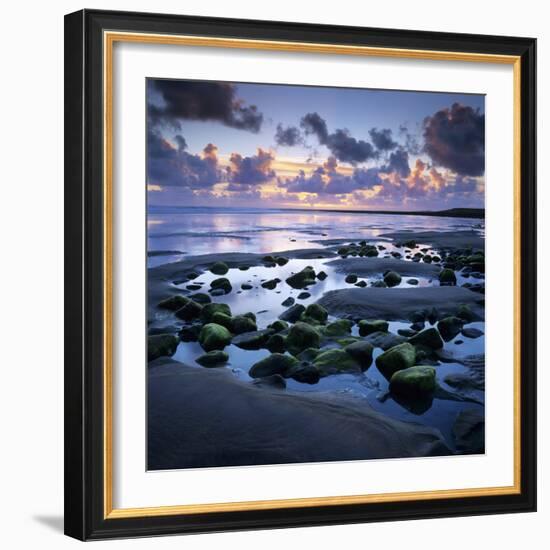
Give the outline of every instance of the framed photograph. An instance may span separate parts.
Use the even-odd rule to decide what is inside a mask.
[[[65,16],[65,216],[66,237],[65,430],[65,528],[68,535],[82,540],[530,511],[536,509],[535,39],[84,10]]]

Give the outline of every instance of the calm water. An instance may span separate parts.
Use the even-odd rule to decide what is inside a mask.
[[[148,221],[148,251],[161,254],[148,257],[150,267],[176,261],[188,255],[230,252],[255,252],[268,253],[285,250],[323,247],[335,239],[354,241],[366,239],[386,247],[381,256],[394,250],[390,241],[380,235],[398,230],[435,231],[475,230],[483,234],[483,220],[420,216],[240,209],[155,209],[150,210]],[[327,291],[351,286],[344,281],[345,276],[326,264],[332,259],[290,260],[287,265],[273,268],[253,267],[246,271],[231,268],[225,276],[231,281],[234,291],[225,296],[213,298],[213,301],[228,303],[234,315],[252,311],[256,314],[258,328],[262,329],[272,322],[286,309],[281,303],[290,296],[306,306],[316,301]],[[413,414],[390,398],[380,399],[389,386],[374,364],[362,375],[335,375],[324,378],[317,384],[309,385],[287,380],[288,390],[304,392],[337,392],[365,400],[376,409],[396,418],[423,423],[440,429],[449,445],[453,445],[451,429],[458,412],[465,408],[482,408],[484,394],[478,391],[465,394],[466,402],[435,398],[430,409],[421,414]],[[256,361],[270,354],[267,350],[247,351],[230,345],[226,350],[230,357],[226,367],[242,380],[251,380],[247,372]],[[294,290],[283,282],[291,274],[303,269],[307,265],[312,265],[316,271],[324,270],[328,277],[309,288],[311,297],[298,300],[301,290]],[[459,359],[468,355],[484,353],[484,336],[471,340],[460,335],[445,345],[445,349]],[[201,368],[194,360],[204,352],[197,342],[181,342],[173,359]],[[444,389],[452,391],[442,380],[448,373],[465,371],[459,361],[436,366],[438,380]],[[160,312],[153,326],[173,325],[173,318],[169,312]],[[216,276],[208,272],[191,282],[202,284],[205,290]],[[273,290],[262,289],[261,282],[277,277],[283,281]],[[421,286],[437,286],[439,281],[423,277],[415,277]],[[409,327],[408,323],[391,322],[390,332]],[[481,281],[471,277],[467,279],[458,274],[458,284]],[[484,322],[468,324],[484,331]],[[251,290],[240,290],[243,283],[253,284]],[[404,277],[400,287],[408,287],[408,277]],[[381,276],[361,278],[369,283]],[[184,290],[187,283],[178,286]],[[351,334],[357,335],[357,326]],[[376,349],[374,357],[382,352]]]

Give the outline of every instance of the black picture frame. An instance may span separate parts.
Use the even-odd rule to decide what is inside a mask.
[[[320,525],[536,511],[536,190],[536,39],[490,36],[273,22],[142,13],[84,10],[65,16],[65,533],[82,540]],[[519,381],[521,442],[520,491],[516,494],[352,504],[139,517],[106,518],[104,480],[104,385],[103,374],[104,294],[103,141],[103,34],[104,30],[161,34],[186,35],[435,51],[518,56],[521,69],[520,188],[520,280],[521,376]]]

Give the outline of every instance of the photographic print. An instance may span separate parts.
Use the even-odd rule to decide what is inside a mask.
[[[484,258],[485,113],[483,95],[162,79],[147,79],[147,115],[148,468],[152,470],[396,458],[484,453]]]

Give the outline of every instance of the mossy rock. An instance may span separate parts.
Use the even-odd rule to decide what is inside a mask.
[[[271,255],[267,255],[262,258],[262,262],[271,264],[276,263],[276,259]]]
[[[423,258],[423,262],[426,263],[431,264],[432,262],[432,257],[429,255],[425,255]]]
[[[205,351],[222,350],[231,342],[232,335],[227,328],[221,325],[214,323],[207,323],[202,328],[198,340],[201,346]]]
[[[301,316],[301,320],[305,322],[310,322],[322,324],[326,323],[328,317],[328,313],[326,309],[322,306],[318,304],[311,304],[307,306],[304,312]]]
[[[441,285],[452,286],[456,285],[456,277],[455,273],[452,269],[446,268],[444,268],[439,274],[439,281]]]
[[[405,342],[389,349],[376,358],[376,365],[380,372],[384,375],[386,379],[390,380],[392,376],[395,372],[409,368],[415,365],[416,353],[414,346],[412,344]]]
[[[168,309],[166,310],[176,311],[180,309],[186,305],[190,301],[189,298],[179,295],[174,295],[158,303],[158,307],[162,309]]]
[[[287,329],[288,327],[288,323],[282,320],[277,320],[267,326],[276,332],[280,332]]]
[[[321,376],[319,370],[313,365],[309,363],[305,362],[301,362],[293,367],[286,372],[286,377],[291,378],[301,383],[314,384],[318,383]]]
[[[323,271],[319,271],[316,276],[318,280],[322,281],[324,280],[329,276]]]
[[[281,333],[277,333],[270,336],[265,344],[265,348],[269,350],[270,352],[275,353],[275,352],[282,353],[286,350],[286,339]]]
[[[256,331],[257,327],[255,319],[245,314],[246,315],[240,315],[233,317],[230,327],[231,332],[235,334],[240,334],[248,332]]]
[[[188,297],[195,302],[202,304],[205,304],[213,302],[212,301],[209,295],[208,295],[204,293],[196,293],[194,294],[188,296]]]
[[[348,274],[345,279],[345,282],[349,284],[353,284],[357,282],[358,278],[356,274]]]
[[[363,371],[369,368],[372,362],[373,356],[373,346],[367,342],[361,341],[356,341],[344,347],[344,351],[354,359],[361,367]]]
[[[255,363],[249,370],[249,375],[253,378],[257,378],[279,374],[284,376],[291,368],[299,364],[298,359],[289,355],[278,353],[272,353],[271,355]]]
[[[319,332],[309,324],[302,322],[298,322],[290,328],[286,341],[287,349],[294,355],[296,355],[302,351],[310,347],[319,348],[321,340],[321,337]]]
[[[279,315],[279,319],[290,323],[294,323],[298,321],[303,313],[304,313],[306,308],[300,304],[294,304],[289,308]]]
[[[273,279],[266,281],[261,284],[262,288],[268,289],[271,290],[275,289],[277,285],[280,281],[279,279]]]
[[[209,321],[223,326],[229,330],[232,331],[233,318],[225,313],[216,310]]]
[[[275,262],[280,266],[283,266],[287,264],[289,260],[285,257],[279,256],[275,258]]]
[[[230,282],[227,278],[221,277],[223,278],[214,279],[210,284],[211,290],[215,290],[222,289],[226,295],[232,291],[232,286]]]
[[[429,348],[433,350],[437,350],[443,348],[444,344],[438,331],[434,328],[429,328],[422,331],[412,337],[409,341],[411,344]]]
[[[311,267],[308,266],[299,272],[292,275],[286,279],[286,283],[293,288],[298,289],[302,289],[306,287],[314,284],[317,282],[315,270]]]
[[[158,335],[153,335],[148,337],[148,344],[147,348],[148,356],[148,362],[163,356],[171,357],[176,351],[179,341],[176,336],[169,334],[162,334]]]
[[[361,320],[358,322],[359,332],[360,336],[367,336],[370,334],[377,332],[388,332],[389,324],[387,321],[379,320],[367,321],[369,320]]]
[[[266,344],[273,332],[271,329],[265,329],[263,330],[248,332],[234,336],[231,343],[242,349],[249,350],[255,350],[263,348]]]
[[[450,316],[443,319],[438,322],[437,327],[443,339],[447,342],[451,340],[459,334],[462,329],[464,324],[464,320],[457,317]]]
[[[361,367],[357,361],[349,354],[344,350],[338,348],[321,351],[313,361],[313,364],[317,369],[322,377],[334,374],[347,373],[357,373],[362,371]]]
[[[387,285],[389,287],[393,287],[399,285],[401,282],[401,277],[397,272],[393,271],[389,271],[385,273],[384,277],[384,281]]]
[[[181,329],[179,333],[180,339],[185,342],[193,342],[198,340],[198,336],[203,325],[199,323],[185,324]]]
[[[340,346],[345,348],[345,347],[354,343],[361,340],[359,338],[351,336],[348,337],[340,338],[335,341],[340,345]]]
[[[321,351],[317,348],[308,348],[298,354],[297,356],[301,361],[310,362],[314,360]]]
[[[456,313],[456,317],[457,317],[463,320],[467,323],[469,323],[475,320],[476,316],[468,305],[462,304],[460,304],[457,309]]]
[[[391,377],[389,388],[391,393],[401,396],[411,398],[420,398],[433,395],[436,388],[436,376],[435,369],[430,366],[414,366],[409,368],[395,372]]]
[[[351,333],[353,322],[347,319],[340,319],[327,325],[324,331],[325,336],[330,337],[340,337],[345,336]]]
[[[385,281],[381,280],[376,280],[378,281],[374,281],[371,283],[371,287],[378,288],[387,288],[388,286]]]
[[[292,297],[288,297],[280,304],[285,307],[289,307],[293,305],[295,302],[294,298]]]
[[[404,247],[412,249],[416,248],[417,244],[416,241],[412,240],[409,240],[403,243],[403,245]]]
[[[220,350],[214,350],[202,355],[196,359],[196,362],[202,366],[207,367],[215,367],[220,366],[227,362],[230,356],[225,352]]]
[[[192,300],[190,300],[187,304],[175,312],[175,316],[179,318],[186,321],[190,321],[199,317],[203,309],[202,305]]]
[[[210,270],[213,274],[218,275],[225,275],[229,270],[229,269],[226,263],[221,261],[218,261],[213,264],[210,268]]]
[[[232,315],[230,307],[226,304],[222,303],[210,303],[203,306],[201,313],[201,319],[206,323],[210,322],[213,318],[214,314],[218,312],[224,314],[229,317],[233,316]]]

